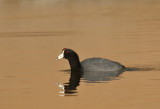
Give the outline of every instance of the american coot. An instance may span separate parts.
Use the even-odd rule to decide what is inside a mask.
[[[112,61],[107,59],[101,58],[90,58],[86,59],[80,63],[79,57],[77,53],[71,49],[64,48],[62,51],[62,52],[58,57],[58,59],[60,59],[64,58],[68,60],[71,68],[71,70],[79,69],[83,69],[84,72],[101,72],[116,71],[120,71],[125,69],[125,67],[121,64],[117,62]]]

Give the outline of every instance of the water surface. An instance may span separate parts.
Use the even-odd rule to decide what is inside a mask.
[[[71,0],[15,0],[1,0],[0,3],[0,82],[0,108],[3,109],[56,109],[63,109],[64,107],[67,109],[80,109],[85,108],[90,109],[105,108],[116,109],[159,109],[160,93],[160,75],[159,71],[160,67],[160,17],[160,2],[156,0],[123,0],[119,1],[115,0],[79,0],[77,1]],[[58,87],[57,83],[65,83],[69,82],[70,74],[62,70],[70,69],[67,60],[56,61],[56,58],[63,48],[71,48],[78,52],[81,60],[91,57],[101,57],[120,62],[126,66],[134,69],[122,73],[119,77],[115,78],[111,81],[102,81],[94,82],[88,81],[82,78],[76,88],[76,93],[68,95],[76,95],[74,96],[65,96],[65,94],[60,94],[61,89]]]

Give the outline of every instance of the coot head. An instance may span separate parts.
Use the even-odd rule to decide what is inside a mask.
[[[56,58],[60,59],[64,58],[68,60],[70,64],[71,70],[73,68],[77,68],[81,67],[81,64],[80,63],[78,54],[74,51],[71,49],[65,48],[61,51],[63,52]]]
[[[60,59],[64,58],[69,60],[73,58],[78,57],[77,53],[71,49],[65,48],[61,51],[63,52],[56,58]]]

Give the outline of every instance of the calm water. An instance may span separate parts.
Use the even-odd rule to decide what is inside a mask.
[[[84,108],[91,109],[104,109],[108,108],[113,109],[160,109],[160,57],[160,2],[157,0],[123,0],[119,1],[115,0],[47,0],[1,0],[0,3],[0,81],[0,109],[67,109],[80,109]],[[56,58],[63,48],[71,48],[78,52],[81,60],[91,57],[101,57],[120,62],[126,66],[132,68],[133,71],[126,71],[119,75],[109,77],[110,74],[89,74],[82,77],[73,75],[70,78],[69,63],[65,60],[56,61]],[[70,84],[74,84],[74,87],[65,94],[63,88],[64,86],[68,88]],[[72,77],[77,78],[76,81],[72,81]]]

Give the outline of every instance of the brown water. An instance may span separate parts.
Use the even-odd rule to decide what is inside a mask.
[[[120,1],[114,0],[37,0],[1,0],[0,3],[0,109],[81,109],[83,108],[92,109],[160,109],[160,48],[160,2],[157,0],[122,0]],[[82,80],[77,88],[77,93],[73,94],[64,94],[58,93],[62,90],[58,87],[57,83],[64,83],[69,82],[70,75],[63,70],[69,69],[69,65],[66,60],[56,61],[56,58],[63,48],[71,48],[78,52],[81,60],[91,57],[102,57],[120,62],[128,67],[142,68],[144,70],[126,71],[115,80],[111,81],[98,83],[98,82],[89,83]]]

